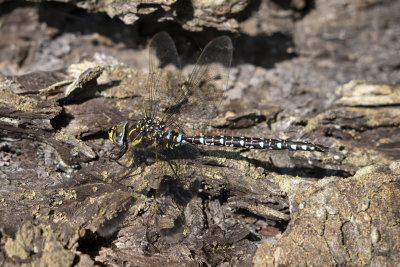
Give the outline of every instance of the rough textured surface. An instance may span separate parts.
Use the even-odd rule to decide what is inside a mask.
[[[278,265],[399,265],[399,228],[400,93],[399,50],[400,14],[398,1],[294,1],[232,2],[217,2],[192,1],[190,7],[176,1],[139,3],[129,1],[70,1],[40,3],[0,1],[0,208],[0,262],[5,265],[36,265],[57,264],[61,266],[124,265],[154,266],[199,265],[221,266]],[[112,145],[107,138],[107,130],[121,120],[143,116],[142,101],[145,90],[147,67],[147,41],[156,31],[166,30],[171,34],[183,59],[183,72],[188,74],[201,48],[218,33],[210,29],[241,33],[234,38],[235,52],[230,74],[230,85],[220,106],[221,113],[211,121],[209,131],[215,133],[308,140],[330,146],[330,153],[235,150],[204,148],[191,152],[200,158],[178,160],[174,174],[166,161],[149,162],[136,168],[123,167],[132,161],[126,156],[119,164],[109,160]],[[191,123],[197,119],[196,114],[184,114]]]
[[[316,183],[312,183],[301,181],[288,177],[276,177],[277,183],[289,191],[289,201],[291,205],[291,220],[286,231],[275,244],[265,243],[259,247],[253,260],[254,265],[258,266],[273,265],[341,265],[350,263],[354,265],[386,265],[393,266],[398,264],[400,228],[398,224],[399,214],[399,181],[400,161],[387,165],[380,164],[359,169],[353,177],[344,180],[333,177],[322,180]]]
[[[201,31],[207,28],[214,28],[220,31],[224,31],[237,32],[239,25],[236,18],[249,5],[249,1],[245,0],[199,1],[200,0],[188,1],[166,0],[158,0],[142,1],[134,0],[112,1],[69,1],[62,0],[58,2],[75,4],[79,7],[87,10],[91,12],[104,12],[112,18],[117,17],[127,24],[132,24],[137,23],[141,20],[146,20],[153,23],[169,21],[179,23],[183,29],[196,32]]]

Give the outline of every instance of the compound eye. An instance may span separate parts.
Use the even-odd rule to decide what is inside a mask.
[[[126,129],[127,121],[123,121],[118,125],[117,126],[112,128],[109,134],[111,134],[113,143],[120,147],[122,147],[124,143],[124,138]]]

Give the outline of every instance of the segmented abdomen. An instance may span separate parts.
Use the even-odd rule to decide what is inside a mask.
[[[328,148],[321,145],[317,145],[312,143],[304,142],[300,142],[287,140],[271,139],[259,138],[247,137],[225,136],[207,136],[203,135],[195,136],[183,136],[181,135],[179,139],[181,143],[186,142],[193,144],[205,145],[214,146],[223,146],[241,148],[265,149],[276,150],[290,150],[297,151],[295,150],[308,151],[317,151],[326,152]]]

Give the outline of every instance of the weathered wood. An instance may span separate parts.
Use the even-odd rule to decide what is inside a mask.
[[[119,1],[105,7],[92,2],[84,7],[94,11],[104,10],[131,22],[141,19],[141,26],[130,27],[115,19],[107,19],[103,13],[89,13],[70,4],[48,2],[44,4],[1,1],[0,56],[0,225],[0,262],[6,265],[92,265],[96,264],[153,266],[190,265],[231,266],[268,265],[396,265],[399,261],[399,227],[395,224],[400,194],[398,188],[400,150],[398,50],[399,1],[341,1],[256,1],[237,17],[248,2],[220,2],[220,10],[205,2],[193,3],[193,16],[177,12],[192,7],[170,2],[148,4]],[[108,158],[112,148],[106,131],[121,120],[142,118],[147,66],[145,40],[157,27],[168,28],[184,57],[196,58],[196,53],[186,48],[189,42],[200,47],[218,33],[208,30],[191,36],[190,32],[210,27],[231,32],[236,30],[240,18],[241,36],[235,39],[235,58],[230,73],[230,85],[219,107],[220,113],[205,130],[211,133],[308,140],[329,145],[331,150],[329,154],[201,148],[189,150],[192,157],[168,161],[147,159],[132,167],[133,157],[146,157],[129,153],[117,163]],[[146,21],[156,13],[157,20],[174,19],[188,31]],[[189,128],[202,118],[189,112],[183,116]],[[112,9],[116,5],[138,9]],[[166,77],[174,78],[177,74],[165,72]],[[184,64],[184,72],[188,72],[191,64]]]

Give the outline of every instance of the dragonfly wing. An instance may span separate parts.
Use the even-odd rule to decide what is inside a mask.
[[[149,73],[146,88],[146,93],[143,104],[146,116],[154,119],[156,114],[162,114],[168,104],[169,106],[167,95],[174,91],[174,94],[181,94],[179,87],[174,85],[180,79],[180,62],[176,47],[169,34],[165,32],[159,32],[152,39],[149,46]],[[165,106],[161,106],[162,103]]]
[[[183,125],[188,122],[193,122],[191,129],[185,128],[186,134],[194,134],[203,129],[205,129],[210,119],[215,117],[218,112],[217,108],[223,99],[223,95],[227,86],[230,66],[232,57],[233,47],[231,39],[227,36],[221,36],[208,43],[201,54],[188,78],[181,86],[181,94],[176,99],[176,105],[167,113],[165,121],[172,124]],[[193,114],[191,119],[185,116],[187,114]]]

